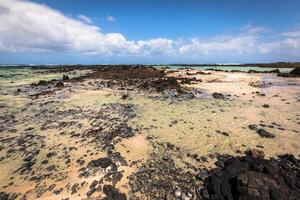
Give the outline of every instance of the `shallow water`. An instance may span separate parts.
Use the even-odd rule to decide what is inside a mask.
[[[70,79],[71,78],[75,77],[80,76],[88,72],[88,70],[77,71],[73,71],[66,73],[42,73],[45,72],[50,69],[33,69],[29,67],[16,68],[14,67],[8,67],[2,68],[0,66],[0,89],[7,87],[17,86],[34,83],[34,82],[38,82],[39,80],[43,80],[48,81],[53,79],[57,79],[59,80],[61,79],[63,75],[68,75]]]
[[[166,66],[172,69],[180,69],[187,68],[187,67],[192,69],[199,70],[207,70],[211,69],[231,71],[236,70],[247,72],[250,70],[261,71],[270,71],[278,69],[280,72],[285,73],[289,72],[293,70],[293,68],[285,68],[267,67],[262,67],[244,66],[191,66],[193,67],[185,66],[168,66],[170,65]],[[159,68],[163,67],[167,67],[165,66],[158,66]]]
[[[35,98],[28,96],[36,90],[32,88],[28,84],[42,80],[60,79],[63,74],[42,74],[31,69],[11,70],[5,71],[0,79],[0,115],[14,114],[17,122],[7,121],[5,125],[10,127],[1,132],[0,141],[0,157],[5,157],[12,148],[18,149],[17,153],[12,153],[10,157],[0,160],[0,181],[0,187],[4,191],[26,193],[29,199],[35,199],[40,187],[48,187],[55,182],[57,188],[63,187],[64,191],[57,196],[47,190],[39,199],[54,199],[68,197],[72,199],[82,199],[86,194],[92,181],[103,176],[96,177],[80,178],[77,172],[91,160],[107,156],[107,152],[99,148],[98,141],[93,138],[85,140],[79,137],[72,137],[77,133],[84,133],[93,128],[110,123],[103,121],[98,125],[93,123],[97,117],[102,107],[108,104],[134,105],[136,117],[125,121],[135,132],[135,136],[127,138],[114,138],[113,142],[115,151],[119,152],[129,163],[139,162],[135,165],[118,167],[123,172],[123,176],[116,186],[123,192],[128,193],[128,176],[138,170],[139,166],[146,162],[151,152],[157,151],[146,137],[152,136],[156,142],[164,144],[169,143],[180,148],[176,160],[176,166],[181,167],[186,162],[190,163],[197,167],[205,166],[210,168],[214,167],[214,159],[209,156],[215,154],[243,155],[244,151],[250,148],[262,148],[267,158],[286,153],[292,154],[299,158],[300,140],[299,134],[300,114],[299,106],[300,94],[300,80],[296,78],[281,78],[273,74],[258,74],[214,72],[210,75],[188,75],[201,79],[203,82],[183,86],[189,89],[201,91],[195,99],[168,99],[158,98],[161,94],[151,94],[145,91],[126,91],[103,87],[96,87],[99,80],[88,80],[77,83],[65,83],[65,87],[56,90],[53,94]],[[31,151],[40,150],[33,169],[36,176],[47,172],[46,167],[55,164],[57,168],[50,177],[43,180],[37,184],[20,175],[14,171],[20,167],[25,156],[25,150],[20,150],[14,139],[10,142],[5,142],[7,138],[20,137],[30,133],[43,137],[28,145],[26,150]],[[264,124],[266,130],[274,134],[276,138],[262,138],[254,131],[248,128],[248,124]],[[71,195],[69,190],[65,189],[67,184],[79,183],[87,181],[76,194]],[[186,154],[196,154],[207,158],[207,162],[197,163]],[[214,92],[232,95],[226,100],[211,98]],[[266,87],[260,88],[254,87],[249,83],[258,81],[267,83]],[[109,120],[122,120],[118,114],[112,113]],[[187,76],[183,70],[170,76]],[[57,152],[56,156],[48,159],[47,154],[53,151]],[[125,93],[129,93],[130,98],[124,100],[120,97]],[[65,155],[70,156],[70,164],[65,164]],[[77,148],[65,154],[66,148],[72,147]],[[81,159],[85,162],[81,167],[76,160]],[[46,159],[50,162],[45,165],[40,164]],[[23,93],[14,93],[19,87]],[[270,108],[265,108],[262,104],[268,104]],[[107,114],[114,111],[109,111],[101,111]],[[57,177],[68,176],[62,180]],[[47,86],[40,90],[48,90]],[[85,72],[77,72],[78,75]],[[41,129],[46,126],[50,128]],[[228,136],[221,133],[226,132]]]

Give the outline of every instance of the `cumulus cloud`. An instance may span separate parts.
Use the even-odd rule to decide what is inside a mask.
[[[88,53],[93,52],[109,54],[113,53],[130,53],[132,47],[134,50],[134,43],[126,40],[126,39],[122,34],[116,33],[111,33],[105,34],[100,31],[100,28],[66,16],[58,11],[54,10],[47,6],[27,1],[13,0],[1,0],[0,5],[8,11],[5,12],[0,15],[0,35],[2,46],[1,50],[12,51],[38,51],[42,50],[47,51],[69,51],[86,52]],[[121,52],[122,49],[128,52]]]
[[[166,38],[155,38],[147,40],[137,40],[139,41],[128,40],[122,33],[103,33],[99,27],[93,25],[91,20],[86,16],[80,15],[75,18],[67,17],[62,13],[45,5],[34,3],[29,1],[17,0],[0,0],[0,52],[77,52],[85,54],[108,56],[160,56],[162,57],[169,56],[185,58],[199,58],[212,57],[222,55],[232,57],[243,55],[261,55],[270,54],[274,52],[287,54],[292,53],[293,55],[300,54],[300,30],[294,30],[289,32],[279,33],[280,37],[276,40],[268,39],[264,34],[270,30],[263,27],[257,27],[249,23],[239,31],[233,35],[223,35],[207,38],[197,38],[174,40]],[[107,16],[107,20],[112,21],[116,20],[111,16]]]
[[[115,20],[115,18],[113,16],[109,15],[107,15],[106,20],[110,22],[114,22]]]
[[[92,23],[92,20],[88,17],[84,15],[78,15],[78,18],[87,23],[90,24]]]

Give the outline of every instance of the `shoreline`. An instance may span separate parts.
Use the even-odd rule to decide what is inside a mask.
[[[88,66],[89,67],[104,67],[123,66],[130,67],[143,66],[148,67],[155,66],[153,67],[162,66],[169,67],[167,66],[186,67],[200,67],[198,66],[207,67],[250,67],[271,68],[300,68],[300,62],[272,62],[270,63],[251,63],[237,64],[233,63],[229,64],[221,64],[213,63],[209,64],[205,63],[191,64],[178,63],[170,64],[143,64],[139,63],[133,64],[121,64],[123,63],[117,64],[1,64],[0,67],[31,67],[35,68],[44,67],[76,67],[83,68]]]
[[[9,81],[4,79],[0,88],[1,127],[0,146],[0,168],[7,175],[0,178],[0,194],[11,198],[24,199],[94,199],[98,198],[109,199],[215,199],[230,198],[231,189],[226,186],[244,188],[240,194],[260,197],[264,195],[274,195],[274,188],[291,197],[300,193],[296,185],[300,167],[299,152],[299,134],[300,114],[298,110],[300,99],[299,95],[300,79],[296,77],[278,77],[276,73],[251,73],[188,69],[158,69],[153,67],[135,66],[136,67],[118,66],[112,68],[108,67],[31,69],[20,73],[21,79],[17,79],[13,72]],[[285,163],[289,163],[283,171],[282,167]],[[260,189],[264,184],[266,191]],[[258,183],[252,187],[252,181]],[[231,179],[237,181],[232,184]],[[289,177],[292,181],[286,182]]]

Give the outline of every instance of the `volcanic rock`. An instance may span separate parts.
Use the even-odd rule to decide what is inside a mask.
[[[216,92],[212,94],[213,98],[218,99],[225,99],[224,95],[220,93],[216,93]]]
[[[300,160],[297,160],[293,155],[283,155],[276,159],[267,160],[250,157],[229,157],[224,163],[224,167],[218,168],[211,171],[209,177],[205,179],[204,187],[200,187],[197,191],[198,198],[201,199],[220,200],[253,199],[275,200],[280,199],[299,199],[300,193]]]
[[[259,159],[263,159],[264,157],[265,156],[263,151],[256,149],[250,149],[246,151],[245,150],[245,154],[251,157]]]
[[[120,192],[115,187],[111,185],[104,185],[103,187],[103,191],[104,193],[107,197],[103,199],[110,200],[110,199],[113,200],[126,200],[127,198],[125,194]]]
[[[111,165],[112,164],[112,160],[109,158],[103,157],[105,158],[100,158],[96,160],[93,160],[88,163],[88,167],[100,167],[105,168]]]
[[[63,75],[62,81],[63,80],[64,81],[69,80],[69,79],[68,75]]]

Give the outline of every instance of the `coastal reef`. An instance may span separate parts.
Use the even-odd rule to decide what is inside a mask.
[[[251,70],[247,72],[208,69],[204,71],[190,67],[180,68],[135,65],[97,66],[66,66],[7,68],[0,68],[0,117],[0,200],[53,199],[69,200],[74,199],[139,200],[149,199],[196,200],[279,199],[300,199],[300,162],[299,158],[300,100],[300,82],[298,68],[283,76],[278,70],[258,72]]]

